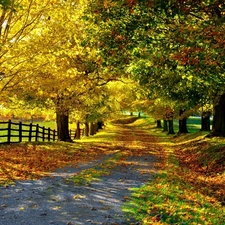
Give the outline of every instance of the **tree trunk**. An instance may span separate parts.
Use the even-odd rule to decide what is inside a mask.
[[[80,128],[80,123],[81,122],[77,121],[76,126],[76,133],[75,137],[76,139],[80,139],[81,135]]]
[[[183,119],[179,119],[179,131],[178,132],[179,134],[184,133],[189,133],[187,129],[187,119],[185,116]],[[184,112],[184,110],[180,110],[180,115],[179,113],[180,117]]]
[[[97,123],[94,123],[94,134],[96,134],[98,132],[98,128]]]
[[[56,115],[57,131],[58,139],[59,141],[72,142],[72,140],[69,133],[69,110],[66,110],[56,109]]]
[[[156,121],[157,125],[156,127],[158,128],[162,128],[161,121],[162,120],[158,120]]]
[[[168,120],[169,127],[168,132],[168,134],[175,134],[174,130],[173,119],[169,119],[171,120]]]
[[[94,135],[95,133],[95,125],[92,121],[90,124],[90,135]]]
[[[97,123],[94,123],[94,133],[96,134],[98,131],[98,127]]]
[[[201,131],[210,131],[210,117],[211,113],[209,112],[204,112],[202,113],[201,122]]]
[[[225,94],[221,95],[219,100],[217,104],[214,106],[214,110],[213,123],[211,136],[225,136]]]
[[[89,136],[89,126],[88,122],[85,122],[84,126],[85,124],[85,135],[86,137]]]
[[[141,115],[141,112],[138,112],[138,116],[140,119]]]
[[[164,119],[163,122],[163,132],[166,131],[167,133],[168,129],[168,121]]]
[[[97,124],[97,131],[99,129],[103,129],[103,123],[104,125],[103,121],[98,121]]]

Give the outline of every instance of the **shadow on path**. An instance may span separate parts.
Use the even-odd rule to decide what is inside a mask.
[[[37,180],[17,181],[14,186],[4,187],[0,187],[0,225],[48,225],[52,224],[57,225],[87,225],[92,224],[113,225],[117,224],[121,225],[136,224],[141,224],[126,216],[122,210],[122,205],[129,197],[131,193],[131,188],[139,187],[151,179],[154,172],[153,165],[157,158],[150,154],[137,156],[129,156],[120,164],[111,171],[110,175],[103,176],[99,181],[95,181],[86,186],[76,186],[72,183],[64,182],[66,178],[71,177],[74,173],[78,173],[85,169],[91,168],[104,162],[110,156],[104,156],[104,158],[88,163],[79,165],[78,167],[67,167],[62,169],[58,169],[47,177]],[[133,142],[135,138],[129,137],[129,141]],[[134,137],[138,140],[138,136]],[[125,140],[127,139],[123,136]]]

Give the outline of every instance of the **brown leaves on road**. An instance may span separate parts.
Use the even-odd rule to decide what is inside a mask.
[[[9,145],[4,145],[0,146],[0,184],[6,184],[11,182],[15,180],[36,179],[46,175],[57,168],[61,168],[70,165],[76,166],[79,162],[83,162],[92,160],[101,155],[105,152],[101,149],[94,148],[88,144],[85,149],[80,144],[74,143],[63,143],[59,142],[57,143],[25,143]]]
[[[118,125],[110,126],[93,137],[88,137],[74,143],[65,143],[61,142],[47,143],[25,143],[6,145],[0,145],[0,184],[4,184],[6,185],[16,180],[35,179],[48,175],[48,173],[53,171],[57,168],[61,168],[69,165],[75,167],[78,163],[82,163],[96,159],[104,155],[110,154],[114,152],[121,152],[122,156],[119,163],[122,164],[127,156],[140,156],[146,154],[153,154],[157,155],[160,147],[157,142],[156,138],[147,134],[146,132],[133,126],[129,127],[129,125]],[[147,173],[149,171],[142,171],[143,173]]]

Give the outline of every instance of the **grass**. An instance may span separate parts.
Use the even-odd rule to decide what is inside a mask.
[[[158,141],[162,147],[160,153],[164,159],[158,166],[159,171],[156,179],[139,188],[132,189],[132,196],[130,200],[124,204],[123,209],[130,216],[134,217],[145,225],[156,224],[160,224],[215,225],[224,225],[225,217],[224,197],[225,195],[225,149],[224,151],[225,140],[221,138],[213,139],[205,139],[205,133],[200,132],[183,135],[177,137],[169,136],[162,132],[161,129],[156,129],[152,120],[138,121],[138,126],[147,131],[152,135],[158,136]]]
[[[190,133],[195,133],[200,131],[201,127],[201,117],[190,116],[187,120],[187,128]],[[178,132],[179,128],[179,122],[176,118],[174,121],[174,131],[177,132]],[[210,120],[212,126],[212,117]]]
[[[191,132],[189,133],[194,133],[200,130],[201,122],[201,118],[199,117],[189,117],[187,121],[188,129]],[[135,116],[123,116],[123,117],[112,121],[113,124],[128,124],[134,122],[139,118]],[[32,123],[35,125],[38,124],[39,126],[47,128],[51,128],[52,130],[56,129],[56,122],[54,121],[38,121],[40,122],[36,122]],[[174,120],[174,128],[175,132],[178,132],[178,120]],[[0,143],[5,142],[7,142],[7,137],[0,137]],[[20,139],[17,137],[11,137],[11,141],[17,142]],[[70,128],[75,130],[76,129],[76,125],[74,124],[70,124]],[[7,131],[0,131],[0,135],[3,136],[3,135],[7,135]],[[23,132],[23,135],[28,135],[28,133],[29,127],[26,127],[27,131]],[[12,135],[19,135],[19,132],[17,131],[12,131]],[[1,128],[7,128],[8,125],[6,124],[1,124]],[[22,142],[27,142],[29,138],[25,137],[22,140]],[[12,125],[12,128],[17,129],[18,129],[18,126],[14,125]],[[22,122],[25,124],[29,124],[29,122]],[[32,141],[35,141],[35,139],[33,136]],[[20,122],[18,121],[14,121],[15,123]],[[101,135],[105,135],[107,134],[103,134]],[[109,124],[108,124],[109,126],[111,125]],[[22,128],[25,129],[25,127]],[[35,128],[32,129],[35,130]]]
[[[112,121],[113,124],[129,124],[135,122],[138,118],[139,117],[131,116],[124,116],[123,118],[117,119]]]
[[[171,177],[171,174],[165,173],[161,173],[155,181],[150,185],[146,185],[140,188],[137,188],[133,190],[132,202],[126,205],[125,210],[126,211],[135,215],[136,219],[141,221],[145,224],[192,224],[216,224],[214,225],[224,224],[224,211],[221,207],[219,203],[214,201],[214,199],[206,196],[198,192],[177,177]]]
[[[101,176],[108,175],[110,174],[112,169],[117,166],[117,164],[118,160],[122,158],[122,154],[120,152],[116,153],[100,164],[91,168],[83,170],[81,173],[77,174],[75,174],[66,181],[72,182],[76,185],[88,185],[93,181],[100,180],[101,178]]]

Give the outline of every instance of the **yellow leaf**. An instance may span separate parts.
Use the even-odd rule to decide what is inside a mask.
[[[73,199],[83,199],[87,197],[85,195],[81,195],[77,194],[78,195],[73,196]]]

